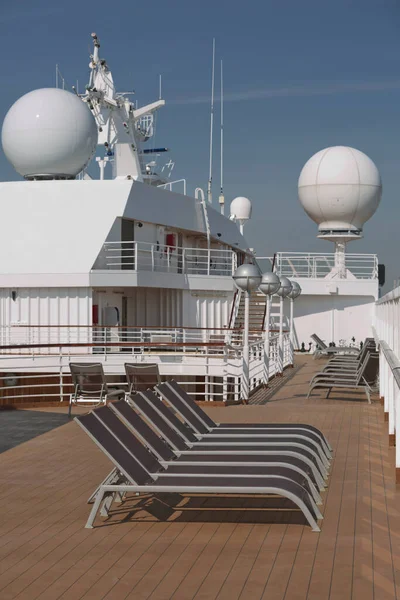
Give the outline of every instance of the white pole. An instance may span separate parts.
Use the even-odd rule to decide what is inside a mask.
[[[290,302],[290,362],[291,366],[294,366],[294,301],[291,297]]]
[[[280,296],[280,312],[279,335],[279,352],[278,369],[278,373],[282,374],[283,372],[283,304],[284,300],[283,296]]]
[[[162,98],[162,76],[160,73],[159,78],[159,100],[163,99]]]
[[[269,373],[270,351],[270,323],[271,301],[271,297],[267,295],[266,300],[266,318],[265,322],[264,353],[264,385],[267,386],[269,379]]]
[[[249,396],[249,317],[250,299],[250,295],[248,291],[245,291],[245,308],[244,331],[243,358],[243,370],[242,379],[241,396],[243,400],[247,400]]]
[[[208,201],[211,205],[212,201],[212,169],[213,147],[213,129],[214,107],[214,93],[215,71],[215,38],[213,38],[212,63],[212,78],[211,101],[211,105],[210,128],[210,153],[209,172],[208,189],[207,193]]]
[[[225,201],[223,189],[223,158],[224,144],[223,133],[224,125],[223,102],[223,62],[221,59],[221,116],[220,121],[221,119],[220,138],[220,162],[221,182],[221,186],[219,199],[220,209],[221,214],[224,215],[224,207]]]

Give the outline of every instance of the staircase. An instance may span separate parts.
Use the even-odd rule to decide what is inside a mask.
[[[249,327],[250,331],[257,332],[263,332],[265,327],[266,307],[266,297],[260,292],[256,291],[250,294]],[[230,327],[237,329],[244,329],[244,311],[245,313],[244,303],[245,295],[238,292],[234,299],[234,303],[238,302],[239,304],[236,311],[232,311],[232,317]],[[271,303],[270,330],[279,331],[280,317],[280,298],[277,296],[272,296]],[[284,330],[288,328],[287,320],[284,316],[284,321],[283,326]]]
[[[249,327],[250,331],[263,331],[266,307],[266,299],[264,295],[259,292],[254,292],[250,294]],[[236,329],[244,329],[245,300],[245,294],[241,292],[240,296],[238,309],[232,327]]]

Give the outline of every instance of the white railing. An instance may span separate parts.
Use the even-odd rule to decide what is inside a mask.
[[[323,278],[327,277],[335,266],[335,253],[313,253],[285,252],[276,254],[275,270],[279,275],[283,275],[288,277],[305,278]],[[378,278],[378,257],[374,254],[351,254],[349,253],[345,255],[345,265],[347,270],[357,279],[363,279],[372,280]],[[272,262],[272,257],[257,257],[257,261],[262,265],[265,264],[265,270],[269,269]]]
[[[187,248],[163,245],[156,243],[121,241],[105,243],[94,265],[94,270],[120,270],[161,272],[194,275],[205,275],[232,276],[237,266],[237,255],[232,249],[206,248]]]
[[[396,447],[395,453],[396,473],[396,483],[400,483],[400,286],[384,296],[375,305],[375,326],[374,333],[379,350],[379,395],[384,407],[385,418],[388,422],[389,444]]]
[[[169,190],[169,191],[173,191],[173,186],[178,184],[182,184],[183,186],[183,194],[186,195],[187,193],[187,183],[185,178],[181,178],[181,179],[166,182],[166,183],[158,185],[157,187]]]
[[[81,344],[80,352],[92,354],[130,352],[136,354],[157,352],[161,348],[166,348],[169,352],[202,353],[213,347],[215,353],[222,352],[225,345],[240,347],[243,342],[243,329],[218,328],[164,327],[139,327],[67,326],[12,325],[0,327],[0,354],[58,354],[58,346],[74,345],[76,352],[77,345]],[[256,329],[248,334],[251,342],[261,341],[263,333]]]
[[[123,386],[124,362],[145,363],[158,363],[162,378],[177,378],[197,400],[228,400],[239,401],[243,395],[244,356],[243,346],[209,342],[198,346],[196,350],[189,352],[182,347],[171,352],[161,346],[153,347],[154,352],[137,354],[125,345],[121,349],[130,351],[117,354],[108,354],[101,346],[80,344],[54,345],[52,354],[46,344],[38,347],[26,345],[21,349],[22,353],[15,353],[15,345],[7,348],[3,345],[0,361],[0,405],[10,403],[27,403],[45,398],[47,400],[68,400],[72,389],[69,368],[69,362],[101,362],[111,385]],[[264,349],[264,340],[258,340],[250,344],[249,369],[249,394],[282,370],[278,341],[278,337],[275,333],[270,340],[270,358],[266,357]],[[291,365],[288,334],[284,334],[283,367]],[[86,345],[86,352],[82,352]]]

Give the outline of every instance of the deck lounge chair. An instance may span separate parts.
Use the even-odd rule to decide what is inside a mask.
[[[199,464],[199,463],[220,465],[245,466],[249,468],[257,467],[261,465],[270,465],[285,466],[289,465],[293,468],[307,475],[320,492],[325,489],[324,479],[313,461],[307,454],[303,454],[296,449],[270,449],[266,451],[251,452],[218,450],[212,451],[208,450],[203,452],[191,449],[185,442],[179,442],[180,450],[175,450],[151,428],[129,404],[123,401],[117,401],[109,407],[141,441],[147,447],[157,456],[161,463],[174,461],[176,468],[183,468],[187,464]]]
[[[346,356],[344,355],[336,356],[329,360],[321,372],[317,373],[314,378],[319,375],[330,372],[341,372],[339,371],[353,372],[357,371],[361,366],[367,354],[377,355],[375,342],[368,342],[363,346],[358,355]]]
[[[132,396],[129,400],[135,408],[176,451],[187,450],[205,452],[228,451],[236,453],[247,451],[256,453],[273,448],[275,452],[290,449],[296,451],[300,455],[308,457],[318,469],[321,475],[327,478],[329,462],[311,442],[288,435],[270,436],[255,440],[250,437],[246,439],[234,437],[222,438],[204,438],[199,440],[190,428],[184,425],[150,390]]]
[[[310,384],[309,392],[307,397],[310,397],[314,389],[327,389],[326,399],[328,398],[332,389],[336,388],[352,390],[361,389],[365,391],[369,403],[371,403],[370,396],[378,376],[379,366],[379,356],[368,352],[360,368],[354,373],[343,371],[331,373],[323,373],[313,379]]]
[[[224,463],[220,458],[218,462],[214,461],[199,462],[193,463],[177,461],[174,456],[174,460],[160,460],[161,467],[177,475],[205,475],[209,474],[218,475],[230,475],[263,477],[269,475],[289,478],[306,488],[317,504],[321,505],[322,501],[314,482],[307,472],[289,463],[279,463],[278,459],[275,463],[259,464],[255,466],[249,466],[243,463],[233,464]],[[132,429],[122,420],[118,418],[117,413],[105,405],[93,411],[93,412],[130,453],[134,454],[143,466],[151,472],[159,472],[154,470],[154,456],[138,440]],[[137,415],[138,420],[142,418]]]
[[[330,355],[342,353],[347,354],[357,354],[359,350],[357,347],[347,346],[328,346],[317,334],[313,334],[310,336],[316,345],[316,348],[314,352],[314,358],[324,355]]]
[[[159,371],[158,364],[154,363],[146,363],[142,364],[134,363],[124,363],[125,370],[128,386],[128,395],[154,387],[161,382]]]
[[[102,364],[100,363],[70,363],[69,365],[72,379],[72,383],[74,387],[74,392],[70,395],[68,416],[71,416],[72,405],[97,406],[105,403],[110,399],[116,399],[125,396],[125,390],[121,389],[110,390],[106,382]]]
[[[159,385],[155,389],[163,398],[197,434],[204,435],[208,434],[215,435],[236,435],[256,436],[275,433],[276,434],[284,430],[294,434],[299,434],[311,440],[317,441],[324,450],[327,457],[330,458],[332,453],[329,444],[321,432],[317,429],[309,425],[301,424],[268,423],[256,424],[245,424],[215,423],[195,402],[183,389],[176,381],[172,380]]]
[[[76,421],[111,460],[121,475],[119,481],[113,484],[101,484],[86,525],[87,528],[92,528],[95,517],[105,497],[110,494],[112,498],[117,494],[138,493],[150,494],[165,493],[191,494],[256,495],[266,496],[275,495],[289,499],[301,510],[313,531],[319,531],[317,520],[322,516],[318,508],[307,490],[297,483],[284,477],[269,476],[261,477],[229,475],[178,475],[162,472],[162,467],[155,457],[152,457],[154,471],[150,472],[136,457],[136,452],[130,452],[126,448],[94,414],[76,417]]]

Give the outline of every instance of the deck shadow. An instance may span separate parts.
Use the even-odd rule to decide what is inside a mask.
[[[133,523],[145,522],[214,523],[233,523],[242,522],[258,524],[289,523],[307,525],[307,522],[303,514],[296,505],[286,498],[274,497],[263,498],[257,497],[252,498],[211,496],[190,496],[186,495],[177,502],[169,502],[175,498],[167,494],[138,499],[132,498],[126,499],[118,508],[114,508],[110,513],[108,519],[97,526],[113,526],[129,521]]]
[[[4,452],[32,439],[63,425],[69,422],[68,414],[23,410],[2,410],[0,413],[0,453]]]

